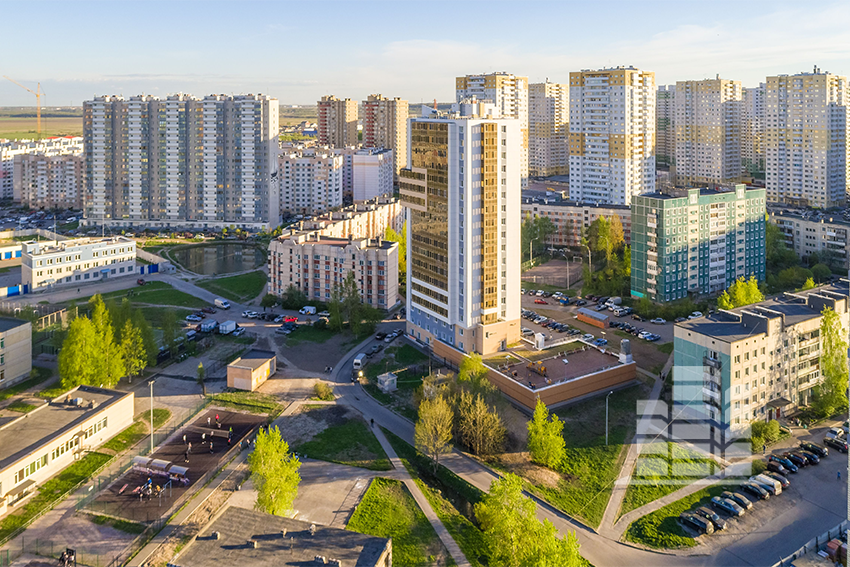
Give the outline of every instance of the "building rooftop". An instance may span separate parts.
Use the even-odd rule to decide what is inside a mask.
[[[622,364],[619,360],[618,355],[604,348],[600,349],[586,345],[583,349],[571,351],[561,356],[558,355],[558,347],[551,348],[552,357],[539,360],[539,364],[546,368],[546,376],[534,371],[529,368],[529,363],[524,361],[511,365],[502,372],[526,387],[538,389],[557,384],[585,378],[596,373]]]
[[[87,386],[80,386],[66,394],[0,427],[0,470],[4,469],[26,456],[36,452],[39,447],[75,428],[78,424],[127,396],[133,396],[133,393]],[[81,398],[80,404],[66,403],[66,400],[77,400]]]
[[[315,558],[322,556],[328,560],[335,559],[344,567],[370,567],[376,565],[390,543],[389,539],[370,536],[351,531],[317,525],[313,532],[311,523],[240,508],[228,507],[199,533],[196,539],[168,564],[173,567],[219,567],[231,565],[241,565],[253,567],[273,567],[318,565]],[[256,547],[249,545],[249,541],[256,541]],[[215,540],[214,532],[220,534]]]
[[[556,192],[552,192],[552,194],[547,196],[544,192],[534,193],[536,192],[523,191],[522,198],[522,205],[535,204],[545,206],[574,207],[581,207],[605,209],[613,209],[626,211],[630,211],[630,206],[617,204],[603,203],[582,202],[565,199],[561,199]]]
[[[688,198],[688,192],[695,189],[699,189],[700,196],[714,196],[719,195],[734,194],[735,187],[706,187],[694,188],[696,187],[686,188],[678,187],[671,190],[671,193],[667,193],[657,192],[638,195],[638,197],[643,197],[663,200]],[[765,188],[747,185],[746,188],[747,191],[765,190]]]
[[[239,367],[248,367],[254,370],[256,370],[269,360],[274,358],[277,356],[274,352],[256,349],[252,349],[241,357],[229,364],[228,366]]]
[[[299,244],[307,244],[311,243],[315,244],[333,246],[343,248],[350,245],[355,244],[361,249],[368,248],[389,249],[396,245],[396,242],[380,238],[375,239],[359,238],[350,239],[348,238],[332,237],[319,234],[317,230],[309,230],[299,231],[291,230],[287,233],[285,232],[277,239],[283,242],[288,241],[293,241]]]
[[[0,333],[9,331],[9,330],[26,325],[32,324],[23,320],[11,318],[0,317]]]
[[[850,226],[850,208],[831,211],[827,211],[815,209],[774,206],[768,206],[768,211],[778,219],[791,219],[804,220],[810,222],[816,222],[836,224],[846,226]]]
[[[106,237],[88,237],[56,241],[31,241],[23,243],[23,253],[33,256],[62,252],[77,247],[97,245],[125,244],[131,244],[135,246],[135,240],[122,236],[108,236]]]

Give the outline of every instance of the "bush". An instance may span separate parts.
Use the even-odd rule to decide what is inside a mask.
[[[756,460],[752,462],[752,475],[756,475],[760,474],[766,470],[767,465],[765,461],[761,460]]]
[[[323,317],[318,319],[314,322],[312,326],[317,329],[322,330],[326,329],[328,325],[328,320]]]
[[[332,401],[334,398],[333,389],[326,382],[318,381],[314,386],[314,393],[315,397],[321,400],[326,401]]]

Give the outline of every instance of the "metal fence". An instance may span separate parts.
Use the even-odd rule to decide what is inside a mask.
[[[68,548],[74,549],[76,556],[76,565],[92,567],[117,567],[122,564],[125,551],[105,552],[93,551],[86,548],[67,544],[63,541],[48,540],[41,538],[28,539],[21,537],[21,548],[3,550],[0,554],[0,567],[10,566],[13,562],[23,555],[37,556],[54,559],[57,564],[63,552]]]
[[[848,522],[846,520],[834,528],[814,538],[802,547],[792,554],[776,563],[771,567],[790,567],[795,560],[809,553],[816,554],[820,551],[826,549],[827,543],[833,539],[837,538],[845,542],[847,541],[846,532],[848,528]]]

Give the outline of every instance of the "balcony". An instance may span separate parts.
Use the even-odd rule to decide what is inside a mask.
[[[708,356],[703,356],[703,362],[704,366],[708,366],[720,370],[722,365],[719,359],[712,358]]]
[[[719,406],[721,397],[719,392],[712,390],[708,388],[703,388],[702,390],[704,402],[706,399],[710,399]]]

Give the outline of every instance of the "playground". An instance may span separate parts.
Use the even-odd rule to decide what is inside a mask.
[[[197,419],[179,431],[151,455],[134,458],[132,467],[97,496],[91,504],[91,510],[136,522],[151,522],[158,519],[202,478],[210,471],[220,466],[223,457],[234,446],[246,447],[258,427],[266,421],[265,416],[232,412],[214,408],[203,411]]]

